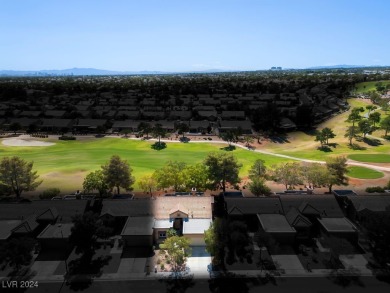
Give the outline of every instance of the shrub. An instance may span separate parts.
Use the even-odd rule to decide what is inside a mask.
[[[54,197],[59,195],[60,193],[60,189],[56,188],[49,188],[44,191],[39,195],[40,199],[50,199]]]
[[[155,150],[162,150],[166,148],[167,146],[165,142],[155,142],[155,143],[151,145],[151,148]]]
[[[367,187],[365,191],[369,193],[376,193],[374,192],[380,193],[384,193],[385,191],[383,190],[385,189],[379,186],[374,186],[376,187]]]
[[[164,270],[165,268],[164,264],[162,263],[160,266],[161,270]]]

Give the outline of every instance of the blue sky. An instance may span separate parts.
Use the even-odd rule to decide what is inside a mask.
[[[134,1],[110,0],[65,0],[0,0],[0,70],[22,70],[63,69],[77,67],[89,67],[113,70],[149,70],[178,71],[214,69],[243,70],[269,69],[272,65],[286,68],[302,68],[320,65],[350,64],[359,65],[390,65],[390,1],[386,0],[226,0],[140,0]]]

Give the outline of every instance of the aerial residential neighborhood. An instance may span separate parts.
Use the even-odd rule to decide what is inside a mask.
[[[0,10],[0,266],[0,292],[73,293],[139,292],[144,293],[219,293],[290,292],[339,293],[389,292],[390,277],[390,63],[388,30],[390,3],[386,0],[317,0],[265,0],[73,1],[32,0],[28,1],[3,1]]]
[[[295,94],[271,94],[272,90],[264,85],[263,92],[257,93],[247,85],[248,92],[230,96],[221,89],[214,95],[199,93],[171,96],[159,100],[132,88],[120,93],[104,91],[66,95],[69,87],[60,76],[52,79],[62,87],[60,96],[48,90],[33,91],[38,82],[47,88],[47,78],[6,78],[2,81],[11,88],[2,91],[4,115],[2,120],[0,178],[1,185],[0,220],[2,261],[0,275],[3,284],[17,280],[29,281],[33,284],[63,284],[67,290],[93,290],[111,279],[139,283],[156,280],[199,280],[206,281],[213,287],[223,287],[219,280],[257,280],[268,286],[286,278],[325,278],[333,284],[359,282],[364,279],[386,281],[390,267],[386,248],[389,244],[387,237],[390,212],[390,170],[388,166],[388,101],[382,89],[387,72],[364,76],[357,70],[353,74],[333,73],[344,84],[342,92],[334,92],[334,79],[310,87],[298,81],[307,72],[287,72],[279,81],[281,87],[285,78],[295,78]],[[246,74],[222,74],[221,79],[245,82]],[[356,90],[364,93],[366,85],[376,89],[367,97],[356,98]],[[99,85],[111,82],[105,77],[87,77]],[[269,72],[255,74],[271,80],[273,85],[277,82]],[[120,77],[121,82],[136,82],[140,77]],[[207,76],[185,76],[181,79],[199,80]],[[8,100],[10,93],[22,95],[16,99]],[[72,83],[83,84],[86,80],[75,78]],[[206,86],[219,76],[211,76]]]

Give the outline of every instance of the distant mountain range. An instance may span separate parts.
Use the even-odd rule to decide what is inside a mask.
[[[340,69],[357,68],[371,67],[373,66],[359,65],[332,65],[330,66],[317,66],[306,68],[309,69]]]
[[[118,71],[106,70],[91,68],[70,68],[72,69],[54,70],[21,71],[9,70],[0,70],[0,76],[81,76],[90,75],[94,76],[101,75],[146,75],[169,74],[192,73],[209,73],[232,72],[238,72],[241,70],[233,70],[211,69],[199,71],[178,71],[174,72],[162,71]],[[384,66],[375,66],[353,65],[333,65],[331,66],[318,66],[306,68],[304,69],[339,69],[357,68],[380,67],[386,67]],[[288,68],[288,70],[292,70],[294,68]]]
[[[225,72],[225,70],[216,69],[212,69],[200,71],[179,71],[175,72],[161,71],[118,71],[106,70],[91,68],[70,68],[72,69],[54,70],[48,70],[26,71],[4,70],[0,70],[0,76],[70,76],[99,75],[140,75],[163,74],[188,73],[204,73],[221,72]]]

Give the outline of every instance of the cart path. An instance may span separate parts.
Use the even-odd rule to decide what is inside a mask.
[[[284,158],[289,159],[305,162],[325,164],[327,162],[323,161],[313,160],[307,159],[291,156],[275,153],[267,151],[255,149],[250,149],[242,145],[235,143],[231,143],[231,145],[253,152]],[[348,159],[346,164],[353,166],[359,166],[368,168],[380,171],[390,172],[390,167],[386,167],[373,165]],[[191,139],[190,143],[205,143],[224,144],[228,145],[228,143],[224,141],[192,141]],[[175,143],[183,143],[177,140],[171,140],[161,139],[160,142]],[[143,140],[140,138],[128,138],[134,140]],[[156,139],[147,139],[153,141],[159,141]]]

